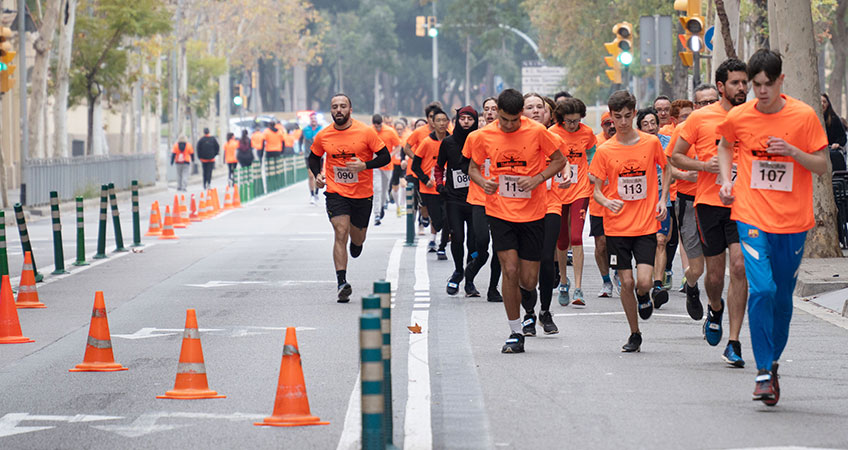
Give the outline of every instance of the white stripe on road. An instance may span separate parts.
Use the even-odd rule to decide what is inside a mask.
[[[431,394],[429,367],[428,339],[429,329],[428,325],[429,309],[413,309],[410,320],[410,325],[418,324],[422,330],[419,334],[409,333],[409,350],[407,362],[408,368],[408,380],[407,397],[404,428],[404,450],[414,450],[423,449],[428,450],[432,448],[432,431],[430,402]],[[420,239],[415,253],[415,281],[416,301],[424,300],[417,295],[422,292],[429,293],[430,284],[427,266],[427,243],[426,239]]]
[[[623,315],[625,314],[622,310],[617,312],[598,312],[576,313],[562,313],[554,314],[554,316],[559,317],[591,316],[600,316]],[[657,313],[653,313],[652,316],[664,317],[685,318],[691,320],[690,316],[685,314],[675,314]]]

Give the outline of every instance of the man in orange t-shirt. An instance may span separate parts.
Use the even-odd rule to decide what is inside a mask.
[[[175,165],[177,176],[177,191],[186,191],[188,182],[190,164],[194,161],[194,150],[191,144],[187,142],[185,136],[180,136],[177,142],[172,149],[171,160],[170,164]]]
[[[396,204],[397,217],[401,217],[405,200],[398,194],[401,177],[404,177],[404,168],[402,158],[403,150],[406,140],[411,133],[404,118],[399,118],[393,125],[397,135],[399,135],[400,145],[391,152],[392,156],[392,172],[390,181],[391,189],[390,203],[393,200]]]
[[[649,295],[657,243],[656,234],[667,214],[666,207],[670,175],[664,153],[658,137],[633,129],[633,121],[636,114],[635,97],[627,91],[616,91],[609,97],[608,106],[617,131],[615,137],[603,143],[597,151],[589,168],[590,178],[594,184],[594,198],[604,209],[604,227],[611,266],[617,270],[621,283],[621,301],[631,332],[627,342],[621,349],[625,352],[639,352],[642,340],[638,322],[639,317],[646,321],[654,310]],[[658,193],[658,185],[648,180],[657,180],[657,165],[662,171],[662,193]],[[631,261],[636,258],[638,280],[634,282]],[[608,189],[604,188],[604,182],[608,182]]]
[[[406,174],[407,182],[413,183],[413,191],[415,203],[414,208],[420,211],[418,221],[419,227],[418,234],[423,236],[425,228],[429,227],[430,222],[429,213],[425,205],[423,205],[420,195],[420,184],[417,177],[412,170],[412,161],[415,155],[415,150],[422,140],[434,130],[433,113],[436,109],[441,109],[441,104],[438,102],[432,102],[425,109],[425,114],[427,126],[422,126],[415,128],[406,140],[403,149],[403,156],[407,159]],[[435,245],[429,247],[429,252],[436,252]]]
[[[706,267],[705,287],[709,304],[703,332],[708,344],[715,346],[721,342],[723,330],[722,325],[724,302],[722,298],[728,252],[730,265],[730,281],[727,294],[729,322],[729,340],[722,356],[727,363],[735,367],[745,367],[739,337],[745,313],[748,287],[746,282],[744,258],[735,221],[731,218],[731,210],[719,199],[718,192],[721,186],[717,179],[718,166],[717,143],[720,139],[717,129],[732,108],[745,103],[748,89],[748,78],[745,62],[731,58],[721,63],[716,70],[716,83],[721,96],[720,101],[695,111],[682,126],[673,158],[681,169],[698,171],[694,208]],[[691,317],[700,319],[702,309],[694,279],[691,283],[687,278],[687,309]],[[696,160],[686,155],[690,144],[694,149]]]
[[[415,148],[415,155],[412,162],[412,170],[418,180],[420,196],[424,207],[426,207],[430,217],[431,235],[429,245],[430,249],[436,247],[436,236],[442,229],[444,225],[443,206],[442,198],[438,191],[435,176],[435,172],[441,141],[448,136],[447,127],[449,119],[445,112],[440,108],[432,111],[434,127],[433,132],[423,138]],[[444,254],[444,249],[439,249],[439,260]]]
[[[347,253],[346,247],[349,241],[350,254],[354,259],[361,254],[366,235],[373,199],[373,183],[371,170],[390,163],[391,158],[388,150],[373,128],[351,118],[352,107],[349,97],[344,94],[338,94],[331,98],[330,112],[335,123],[321,130],[314,138],[309,159],[309,169],[315,176],[318,189],[325,187],[326,208],[335,236],[333,255],[338,284],[338,302],[347,303],[352,292],[352,286],[346,281]],[[321,158],[326,155],[323,175],[321,172]]]
[[[787,342],[793,307],[793,293],[802,259],[807,231],[815,226],[813,207],[813,174],[822,175],[829,169],[828,140],[819,118],[809,105],[781,93],[784,78],[781,55],[771,50],[761,49],[754,53],[747,63],[747,75],[756,98],[730,110],[716,129],[721,138],[718,148],[720,175],[722,181],[719,196],[724,205],[731,205],[731,219],[736,221],[743,254],[748,287],[748,312],[752,347],[758,371],[752,398],[771,406],[777,405],[780,394],[777,370],[779,361]],[[731,179],[733,152],[738,158],[736,182]]]
[[[384,215],[384,211],[388,206],[388,199],[390,188],[389,184],[391,175],[392,168],[392,164],[387,164],[378,170],[374,170],[374,181],[375,201],[373,206],[374,220],[375,226],[379,226]],[[391,125],[384,125],[383,118],[379,113],[372,116],[372,126],[391,154],[394,154],[400,145],[400,139],[395,130]]]
[[[524,99],[520,92],[507,88],[497,97],[498,121],[472,133],[465,140],[471,156],[468,170],[473,182],[481,186],[486,194],[486,211],[492,235],[493,249],[498,254],[503,274],[503,298],[511,334],[502,349],[502,353],[519,353],[524,351],[524,340],[520,312],[522,300],[529,300],[536,295],[544,230],[543,221],[547,207],[545,182],[565,167],[566,160],[559,150],[552,134],[542,125],[522,116]],[[491,162],[490,167],[491,179],[485,178],[480,170],[488,158]],[[546,158],[550,159],[550,164],[546,164]]]
[[[609,259],[603,227],[603,208],[594,199],[593,195],[589,196],[588,210],[590,229],[590,235],[594,241],[594,258],[602,278],[602,287],[598,294],[599,298],[610,298],[613,294],[613,283],[609,275]],[[615,126],[611,118],[609,111],[605,111],[601,117],[601,125],[602,131],[596,135],[598,148],[605,142],[613,137],[616,132]],[[587,155],[587,161],[590,165],[594,156],[594,152]]]

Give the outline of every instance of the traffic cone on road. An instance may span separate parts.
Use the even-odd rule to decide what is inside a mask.
[[[68,371],[72,372],[107,372],[129,370],[120,364],[115,362],[113,354],[104,298],[102,290],[95,293],[95,298],[90,327],[83,363],[77,365]]]
[[[186,225],[182,223],[180,216],[180,205],[179,196],[175,194],[174,201],[172,210],[172,216],[171,216],[173,228],[178,229],[186,228]]]
[[[297,342],[295,328],[287,327],[276,397],[272,416],[265,418],[263,422],[253,424],[259,426],[295,426],[318,425],[328,425],[330,422],[322,422],[317,416],[311,416],[305,384]]]
[[[197,204],[195,198],[195,194],[192,194],[191,197],[189,220],[192,222],[198,222],[202,221],[202,220],[198,212]]]
[[[232,197],[230,193],[229,186],[225,188],[225,200],[223,209],[226,210],[233,209],[233,206]]]
[[[207,202],[205,192],[201,191],[200,195],[199,210],[198,215],[200,219],[204,220],[209,218],[207,211]]]
[[[145,236],[157,236],[161,235],[162,231],[161,218],[158,201],[154,201],[151,207],[151,211],[149,221],[149,229]]]
[[[213,202],[213,213],[216,215],[220,213],[222,209],[221,207],[221,203],[218,196],[217,188],[214,188],[210,191],[212,192]]]
[[[0,284],[0,344],[6,344],[27,343],[34,342],[34,340],[22,336],[22,333],[9,277],[8,275],[3,275]]]
[[[240,195],[239,191],[238,184],[234,184],[233,189],[233,200],[232,204],[233,208],[241,208],[241,204]]]
[[[209,389],[198,328],[195,309],[187,309],[186,322],[174,389],[156,398],[177,399],[192,399],[225,398],[227,397]]]
[[[185,195],[181,195],[180,204],[180,221],[186,226],[190,225],[191,222],[189,218],[188,205],[185,198]]]
[[[165,240],[166,239],[172,240],[174,239],[178,239],[174,232],[173,225],[173,221],[170,212],[169,206],[166,205],[165,216],[162,233],[159,239]]]
[[[16,308],[47,308],[44,304],[39,301],[32,261],[32,256],[30,251],[26,251],[25,254],[21,277],[19,283],[18,294],[16,304]]]

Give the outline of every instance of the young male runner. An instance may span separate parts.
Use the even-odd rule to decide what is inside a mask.
[[[435,108],[431,113],[434,126],[433,131],[422,139],[415,148],[415,154],[412,164],[412,169],[419,182],[419,192],[424,206],[429,211],[430,221],[433,232],[431,242],[431,248],[435,245],[435,237],[443,228],[444,222],[442,198],[437,189],[437,181],[435,175],[435,170],[439,152],[439,148],[443,139],[448,136],[447,127],[449,120],[447,114],[440,108]]]
[[[681,169],[699,171],[694,205],[706,266],[706,276],[704,284],[709,303],[707,316],[703,328],[704,337],[711,346],[717,346],[722,340],[722,319],[725,303],[722,297],[726,267],[726,250],[729,250],[730,268],[730,282],[728,287],[727,302],[729,310],[729,340],[721,357],[733,367],[744,367],[739,336],[744,317],[748,286],[746,280],[744,259],[739,242],[739,234],[730,209],[719,198],[721,183],[716,176],[719,170],[717,144],[720,138],[717,128],[733,107],[745,103],[748,87],[748,79],[745,63],[731,58],[721,63],[716,70],[715,78],[721,98],[718,102],[702,108],[692,114],[682,126],[674,151],[674,161]],[[690,285],[687,276],[687,309],[691,317],[695,318],[702,307],[694,285]],[[690,145],[694,147],[696,160],[686,155]]]
[[[333,257],[338,283],[338,303],[347,303],[352,292],[352,287],[346,280],[348,240],[351,257],[356,258],[361,254],[366,235],[373,199],[373,185],[371,169],[379,168],[389,163],[391,158],[388,150],[373,128],[351,118],[352,106],[348,95],[340,93],[332,96],[330,110],[334,122],[333,126],[324,128],[315,136],[309,159],[309,169],[315,175],[317,188],[327,187],[325,194],[327,212],[335,234]],[[325,174],[321,174],[321,158],[325,155]]]
[[[639,352],[642,340],[637,317],[647,320],[653,312],[653,306],[649,297],[656,246],[656,234],[667,214],[666,207],[670,174],[662,147],[657,137],[633,129],[636,99],[628,91],[616,91],[609,97],[608,106],[617,131],[615,137],[602,144],[597,151],[589,168],[589,173],[594,184],[594,199],[606,209],[604,219],[604,229],[610,256],[610,265],[617,270],[621,283],[621,302],[627,318],[631,333],[626,344],[622,348],[622,352]],[[657,165],[662,171],[662,193],[658,193],[657,176]],[[637,266],[637,281],[634,280],[631,262],[635,258]],[[604,195],[604,182],[609,182],[609,187]]]
[[[520,92],[507,88],[497,97],[498,121],[470,134],[466,141],[472,157],[469,166],[469,174],[473,182],[481,186],[487,195],[486,212],[492,234],[493,248],[500,260],[503,273],[503,297],[511,334],[502,349],[502,353],[519,353],[525,351],[520,312],[522,298],[535,296],[542,248],[543,222],[547,206],[544,182],[563,169],[566,163],[564,156],[559,151],[553,136],[545,127],[522,116],[524,100]],[[479,170],[490,159],[491,179],[486,179]],[[546,166],[546,158],[550,158],[550,164]]]
[[[719,194],[723,203],[732,207],[731,220],[737,220],[750,296],[748,307],[752,347],[758,371],[753,398],[773,407],[779,401],[778,362],[787,342],[793,306],[792,297],[803,255],[806,232],[814,226],[812,173],[823,174],[828,168],[827,136],[812,108],[800,101],[781,93],[784,78],[780,53],[760,48],[748,61],[747,74],[757,98],[731,110],[716,129],[721,138],[718,149],[719,164],[722,183]],[[736,182],[732,181],[732,156],[735,151],[738,159]]]
[[[434,131],[433,112],[437,109],[441,109],[441,104],[437,102],[433,102],[424,109],[427,125],[426,127],[422,126],[415,128],[406,141],[403,148],[404,155],[408,159],[406,173],[408,182],[412,182],[413,186],[415,201],[419,211],[419,234],[424,234],[424,229],[430,226],[430,222],[429,213],[425,205],[422,204],[420,193],[420,184],[416,175],[412,169],[412,161],[414,158],[416,148],[425,137]],[[435,232],[432,232],[430,243],[428,246],[429,252],[436,252]]]

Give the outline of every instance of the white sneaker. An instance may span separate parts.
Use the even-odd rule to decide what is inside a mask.
[[[310,199],[310,205],[314,205],[316,204],[316,200],[315,196],[311,196]]]

